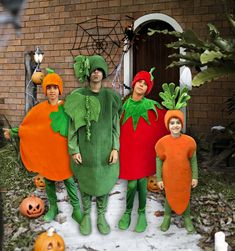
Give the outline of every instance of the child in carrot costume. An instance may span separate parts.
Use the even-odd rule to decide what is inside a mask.
[[[162,91],[159,95],[165,100],[162,103],[165,107],[169,109],[165,115],[164,119],[166,128],[170,131],[170,135],[165,136],[158,141],[155,147],[157,156],[157,177],[158,185],[162,191],[164,188],[166,193],[164,218],[160,228],[164,232],[168,230],[170,226],[171,216],[172,209],[177,215],[183,215],[186,230],[190,233],[194,232],[195,230],[190,217],[190,199],[191,187],[193,188],[197,186],[198,182],[198,170],[196,154],[196,141],[191,137],[181,133],[184,123],[184,115],[182,111],[178,110],[179,109],[186,106],[186,101],[191,98],[187,93],[187,88],[185,87],[180,91],[180,87],[175,88],[175,84],[172,83],[168,85],[163,83],[164,94]],[[179,95],[178,101],[175,105],[175,98]]]
[[[68,129],[65,125],[59,132],[55,132],[57,128],[53,128],[53,120],[57,111],[63,112],[63,102],[59,100],[59,94],[62,94],[63,90],[63,83],[61,77],[53,71],[49,69],[49,73],[44,77],[42,85],[42,89],[48,100],[37,105],[32,108],[25,117],[19,128],[8,129],[4,129],[4,134],[5,138],[9,139],[13,137],[19,136],[20,140],[20,151],[22,160],[28,171],[38,173],[45,177],[46,188],[46,192],[49,202],[49,209],[44,218],[45,221],[52,221],[58,213],[57,200],[56,194],[55,181],[64,181],[65,186],[73,208],[72,218],[79,223],[80,223],[82,217],[79,200],[77,196],[77,187],[71,170],[67,144],[68,144],[66,136]],[[64,125],[69,124],[65,122]]]

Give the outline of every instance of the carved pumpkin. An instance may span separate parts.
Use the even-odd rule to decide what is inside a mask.
[[[34,83],[38,85],[40,85],[42,82],[44,77],[44,73],[39,69],[40,70],[35,71],[32,76],[31,79],[33,82]]]
[[[45,182],[44,177],[39,174],[35,176],[34,179],[35,186],[40,189],[45,189]]]
[[[39,198],[33,195],[31,195],[31,196],[24,199],[21,203],[19,209],[22,215],[26,216],[30,218],[36,218],[42,215],[44,211],[44,202]]]
[[[65,245],[64,241],[61,236],[56,233],[55,232],[54,228],[50,227],[48,231],[43,233],[38,236],[35,242],[34,247],[34,251],[48,251],[46,250],[55,251],[64,251],[65,249]]]
[[[157,182],[156,176],[149,176],[147,179],[147,189],[150,191],[155,193],[160,192],[160,188],[158,187]]]

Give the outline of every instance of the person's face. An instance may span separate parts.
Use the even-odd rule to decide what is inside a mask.
[[[177,118],[171,118],[169,122],[169,129],[170,131],[173,136],[177,136],[180,135],[182,127],[181,121]]]
[[[58,101],[59,93],[59,89],[57,85],[48,85],[46,89],[46,96],[47,96],[50,103],[53,103]]]
[[[103,78],[103,74],[102,70],[98,69],[96,69],[96,70],[92,72],[90,77],[90,81],[94,83],[99,83],[101,82]]]
[[[148,87],[145,81],[146,80],[140,80],[136,82],[134,88],[133,92],[138,95],[143,96],[144,96],[146,92]]]

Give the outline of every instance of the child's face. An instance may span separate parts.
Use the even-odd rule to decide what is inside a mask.
[[[103,77],[103,73],[102,70],[98,69],[97,69],[91,73],[90,80],[91,81],[94,83],[98,83],[102,81]]]
[[[171,118],[169,122],[169,129],[172,135],[175,136],[179,135],[181,131],[182,127],[181,121],[177,118]]]
[[[46,88],[46,96],[48,97],[49,103],[53,103],[58,101],[59,93],[59,89],[57,85],[48,85]]]
[[[138,95],[145,95],[146,92],[148,87],[145,81],[146,80],[140,80],[136,82],[134,88],[133,92]]]

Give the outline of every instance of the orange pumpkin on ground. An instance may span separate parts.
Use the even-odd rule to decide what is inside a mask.
[[[158,187],[157,182],[156,176],[152,175],[154,176],[151,176],[147,177],[147,189],[152,192],[156,193],[160,192],[160,188]]]
[[[60,235],[56,233],[55,232],[54,228],[50,227],[48,231],[44,232],[38,236],[35,242],[34,247],[34,251],[48,251],[46,250],[55,251],[64,251],[65,249],[65,245],[64,241]]]
[[[23,215],[30,218],[36,218],[42,215],[43,213],[45,208],[44,203],[42,200],[34,195],[31,195],[31,196],[24,199],[21,203],[19,209],[22,215]]]
[[[39,174],[35,176],[34,179],[35,186],[40,189],[45,189],[45,182],[44,177]]]

